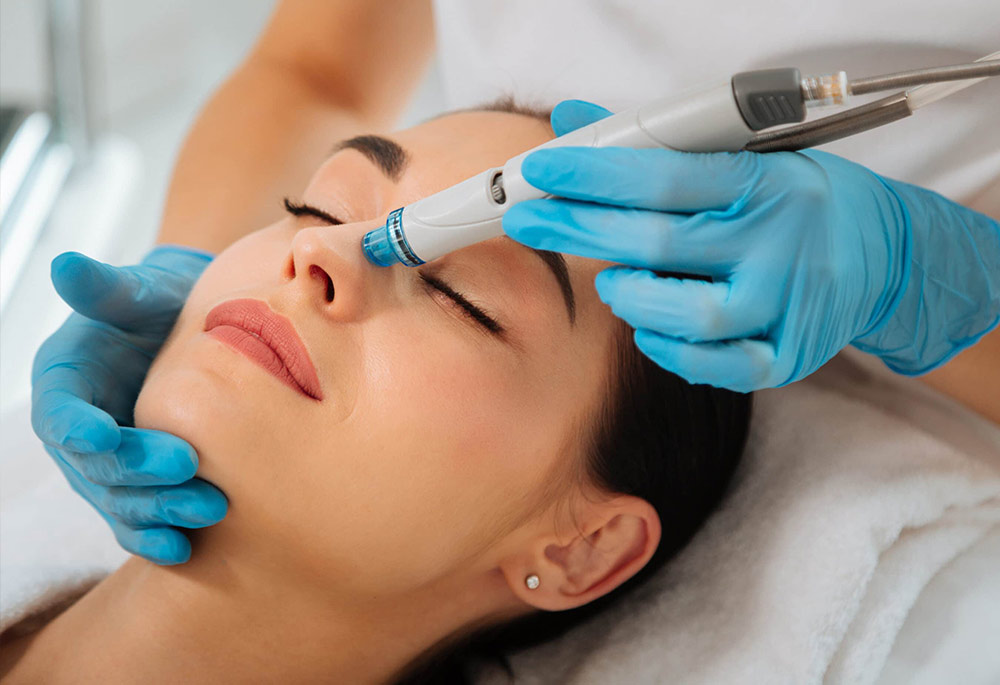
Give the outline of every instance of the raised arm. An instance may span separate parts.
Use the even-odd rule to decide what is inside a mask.
[[[158,241],[190,246],[217,252],[247,233],[275,220],[280,214],[280,196],[300,192],[311,174],[339,138],[390,126],[408,100],[428,64],[434,45],[431,0],[282,0],[247,59],[209,100],[191,129],[181,151],[172,178]]]
[[[920,377],[921,381],[950,396],[993,422],[1000,424],[1000,326],[985,335],[974,345],[960,353],[946,364]],[[976,197],[965,203],[969,207],[1000,221],[1000,179],[997,179]]]

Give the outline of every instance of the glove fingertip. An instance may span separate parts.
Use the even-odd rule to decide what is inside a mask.
[[[502,217],[502,225],[503,229],[508,236],[515,240],[522,241],[522,233],[531,226],[536,223],[535,219],[537,215],[533,208],[534,200],[527,200],[513,205]]]
[[[679,341],[646,328],[637,328],[633,336],[635,343],[640,350],[661,366],[676,373],[669,365],[670,351],[675,349]]]
[[[86,316],[95,303],[103,300],[109,293],[114,291],[121,278],[118,270],[77,252],[66,252],[56,257],[51,264],[51,279],[57,293],[69,305]]]
[[[53,277],[60,276],[75,268],[78,263],[82,260],[87,260],[86,256],[81,253],[74,251],[68,251],[59,254],[51,261],[50,270]]]
[[[539,189],[557,196],[565,196],[568,191],[574,198],[581,192],[586,192],[590,184],[590,178],[593,174],[593,167],[597,162],[594,156],[602,153],[592,148],[567,146],[537,150],[527,155],[521,163],[521,173],[524,180]]]
[[[205,481],[196,478],[190,483],[178,488],[165,489],[160,496],[163,519],[177,526],[188,528],[201,528],[217,524],[225,518],[228,512],[228,500],[219,489]]]
[[[629,284],[635,285],[637,278],[650,275],[648,271],[622,266],[614,266],[603,270],[595,276],[595,288],[601,300],[606,304],[611,304],[611,300],[616,299],[626,291]]]
[[[183,483],[194,477],[198,467],[198,458],[194,448],[182,439],[171,434],[159,431],[126,427],[121,429],[122,435],[121,447],[117,454],[126,462],[133,465],[139,472],[156,478],[156,483],[166,485]]]
[[[206,481],[199,481],[204,483],[204,489],[202,490],[204,509],[204,518],[214,524],[224,520],[228,513],[228,499],[220,489]]]
[[[548,162],[546,154],[539,154],[547,151],[538,151],[528,155],[522,160],[521,169],[522,177],[529,183],[537,187],[541,187],[549,173],[551,166]]]
[[[165,566],[183,564],[191,558],[191,546],[189,540],[181,533],[171,528],[162,527],[134,530],[133,539],[126,545],[120,538],[119,541],[126,550],[143,557],[156,564]]]
[[[611,301],[614,296],[614,282],[612,277],[608,276],[603,276],[601,272],[595,278],[595,289],[601,302],[607,305],[611,305]]]
[[[617,267],[610,267],[599,272],[595,277],[595,285],[599,291],[603,288],[608,289],[620,279],[622,270]]]
[[[604,118],[612,113],[608,110],[591,102],[575,99],[559,102],[553,110],[550,119],[552,128],[556,135],[560,136]]]
[[[69,251],[60,254],[52,260],[50,268],[51,279],[58,289],[65,289],[69,286],[76,287],[88,285],[95,278],[99,278],[101,273],[94,267],[100,263],[79,252]]]

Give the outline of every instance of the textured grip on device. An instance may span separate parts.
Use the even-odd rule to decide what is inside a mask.
[[[744,120],[751,129],[756,131],[782,124],[800,122],[805,119],[805,105],[801,90],[801,76],[799,70],[794,68],[780,68],[737,73],[732,78],[733,94]]]

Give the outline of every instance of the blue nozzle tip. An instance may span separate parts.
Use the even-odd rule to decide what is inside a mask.
[[[402,217],[405,208],[401,207],[390,213],[385,226],[372,230],[365,235],[362,242],[362,249],[367,259],[375,265],[384,267],[399,264],[414,267],[426,263],[412,249],[403,230],[403,221]]]
[[[365,234],[362,243],[362,248],[366,257],[373,265],[384,267],[391,266],[400,262],[391,245],[391,241],[387,225],[372,230]]]

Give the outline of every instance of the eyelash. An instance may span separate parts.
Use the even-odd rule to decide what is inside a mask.
[[[455,305],[462,309],[464,314],[490,333],[502,337],[506,331],[498,322],[443,281],[433,276],[425,274],[420,274],[421,278],[427,286],[439,292],[452,300]],[[308,216],[319,219],[332,225],[341,225],[343,222],[324,211],[308,204],[295,202],[286,197],[283,201],[284,209],[295,217]]]
[[[283,204],[286,211],[296,217],[307,216],[319,219],[331,225],[342,225],[344,222],[324,211],[313,206],[303,203],[297,203],[286,197],[283,200]]]
[[[491,334],[501,337],[506,333],[504,327],[478,307],[467,300],[464,296],[436,277],[426,274],[419,274],[421,278],[427,286],[443,294],[450,299],[463,310],[463,313]]]

